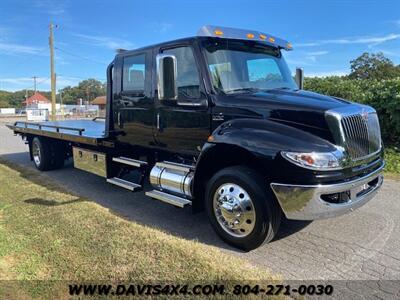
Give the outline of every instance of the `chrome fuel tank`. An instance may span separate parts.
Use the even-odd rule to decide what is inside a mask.
[[[150,172],[150,182],[153,187],[158,190],[172,193],[181,196],[188,198],[192,198],[192,185],[194,174],[194,168],[191,166],[170,162],[157,162]]]

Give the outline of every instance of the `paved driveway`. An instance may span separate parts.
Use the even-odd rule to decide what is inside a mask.
[[[191,215],[190,209],[179,209],[146,197],[142,192],[132,193],[105,183],[104,179],[75,169],[69,164],[65,169],[43,173],[79,195],[92,199],[115,213],[124,216],[130,220],[154,227],[187,239],[196,239],[204,243],[216,246],[226,251],[242,257],[259,266],[267,268],[273,272],[282,274],[285,279],[327,279],[331,280],[342,279],[400,279],[400,182],[386,180],[381,191],[373,200],[353,213],[337,218],[311,222],[302,222],[286,221],[277,239],[271,243],[248,253],[244,253],[228,246],[219,240],[209,224],[205,214]],[[29,160],[26,145],[1,123],[0,126],[0,155],[4,158],[33,169],[33,165]]]

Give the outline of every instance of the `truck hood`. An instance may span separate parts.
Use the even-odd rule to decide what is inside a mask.
[[[325,119],[325,111],[350,104],[350,102],[340,99],[334,97],[326,96],[316,93],[302,90],[269,90],[271,91],[256,92],[252,93],[248,92],[219,96],[216,100],[216,105],[213,111],[213,116],[217,118],[219,114],[224,116],[224,122],[230,119],[243,118],[263,118],[289,125],[317,135],[321,137],[326,138],[330,136],[328,126]]]

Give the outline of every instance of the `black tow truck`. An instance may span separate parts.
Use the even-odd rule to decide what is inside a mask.
[[[341,215],[363,205],[374,196],[382,184],[383,150],[377,113],[373,108],[341,99],[302,90],[302,71],[297,72],[296,82],[283,59],[283,51],[292,49],[291,43],[263,32],[204,25],[196,36],[163,43],[130,51],[119,52],[107,69],[107,111],[105,119],[56,121],[38,123],[18,122],[8,127],[24,138],[29,146],[31,159],[39,170],[44,171],[61,168],[66,160],[72,157],[75,167],[104,177],[107,182],[135,192],[141,190],[147,180],[145,195],[179,207],[191,206],[194,213],[206,209],[213,227],[223,240],[244,250],[250,250],[272,240],[278,231],[281,219],[313,220]]]

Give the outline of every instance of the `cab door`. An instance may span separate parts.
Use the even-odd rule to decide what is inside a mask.
[[[118,63],[121,76],[118,78],[119,82],[119,87],[118,91],[114,97],[114,128],[120,132],[118,139],[120,142],[148,147],[154,144],[153,132],[154,112],[154,101],[151,92],[152,72],[151,67],[152,51],[148,50],[125,55],[119,58]]]
[[[210,133],[210,117],[207,97],[205,89],[193,45],[189,44],[184,44],[169,46],[159,49],[158,53],[174,55],[177,62],[177,84],[178,95],[177,99],[171,99],[159,100],[157,90],[155,91],[156,115],[154,134],[156,146],[171,152],[185,153],[191,155],[197,155],[200,151]],[[154,75],[155,81],[157,76]]]

